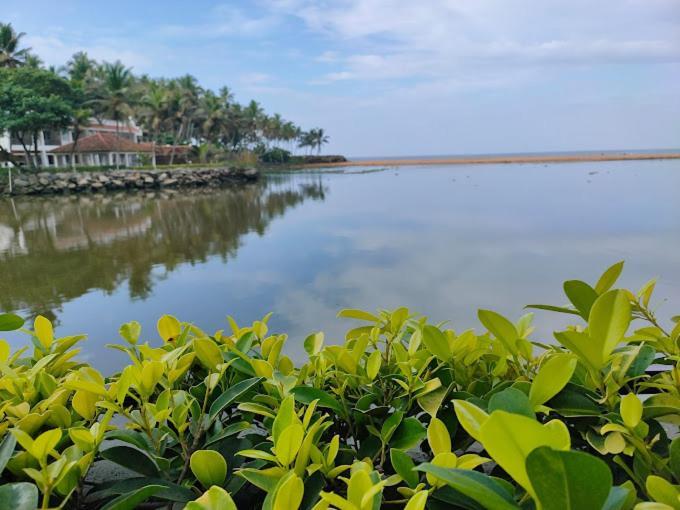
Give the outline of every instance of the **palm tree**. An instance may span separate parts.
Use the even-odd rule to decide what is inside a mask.
[[[324,128],[318,128],[315,130],[311,130],[314,134],[314,144],[317,149],[317,155],[320,154],[322,145],[329,143],[329,136],[325,134]]]
[[[86,52],[81,51],[74,54],[71,58],[61,70],[69,79],[73,85],[84,90],[89,81],[91,81],[96,65],[95,61],[89,58]]]
[[[26,34],[16,32],[10,23],[4,24],[0,22],[0,67],[8,67],[13,68],[23,65],[29,56],[30,48],[19,49],[20,41]]]
[[[119,60],[114,63],[105,63],[101,69],[102,78],[102,82],[98,92],[98,98],[94,100],[95,104],[99,105],[101,112],[109,118],[115,121],[116,131],[116,169],[119,169],[120,122],[123,120],[127,123],[131,110],[131,88],[133,83],[133,79],[130,68],[125,67]]]
[[[73,111],[71,121],[72,123],[73,143],[70,154],[70,160],[73,171],[75,171],[75,155],[77,148],[78,141],[84,132],[87,125],[89,125],[92,114],[92,110],[88,108],[78,108]]]

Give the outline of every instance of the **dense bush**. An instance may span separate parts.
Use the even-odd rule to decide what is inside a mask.
[[[572,315],[577,324],[555,334],[556,344],[531,340],[531,313],[514,323],[491,310],[478,311],[485,332],[455,331],[401,308],[374,314],[358,310],[342,310],[339,316],[358,321],[341,345],[327,345],[321,332],[303,340],[309,361],[298,368],[283,351],[287,336],[268,332],[268,316],[244,328],[229,317],[229,330],[210,334],[168,315],[158,321],[159,346],[142,343],[139,323],[131,322],[120,327],[122,343],[110,346],[129,355],[130,364],[109,379],[75,359],[82,336],[54,338],[51,322],[39,316],[29,332],[33,347],[11,352],[8,343],[0,341],[0,471],[0,508],[146,508],[229,509],[237,508],[375,510],[379,508],[434,509],[680,509],[680,316],[669,332],[660,325],[650,307],[654,282],[647,283],[638,293],[612,289],[622,268],[622,262],[609,268],[594,286],[571,280],[563,285],[570,307],[536,305],[532,307]],[[0,330],[19,329],[24,321],[10,314],[0,316]],[[112,465],[124,468],[118,477],[106,476]]]
[[[259,156],[260,161],[264,163],[277,164],[288,163],[291,159],[291,152],[281,148],[275,147],[264,151]]]

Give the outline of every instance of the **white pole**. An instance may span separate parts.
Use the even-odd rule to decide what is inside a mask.
[[[12,183],[12,168],[10,167],[8,168],[9,186],[9,191],[11,195],[13,190]]]

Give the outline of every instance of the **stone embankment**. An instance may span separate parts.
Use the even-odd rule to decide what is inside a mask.
[[[247,182],[257,180],[260,172],[253,168],[244,169],[230,168],[181,168],[163,171],[159,170],[113,170],[97,172],[42,173],[13,173],[11,188],[8,182],[0,183],[0,194],[10,195],[33,195],[99,192],[123,190],[139,190],[159,188],[214,186],[230,183]]]

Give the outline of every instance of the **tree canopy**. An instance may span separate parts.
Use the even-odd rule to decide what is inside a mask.
[[[8,130],[17,135],[32,135],[38,130],[69,126],[73,128],[76,145],[87,114],[99,119],[115,120],[117,125],[124,125],[132,119],[143,128],[145,141],[174,145],[191,144],[197,147],[196,152],[201,160],[227,158],[234,153],[253,151],[260,155],[275,149],[293,151],[298,148],[320,151],[322,146],[328,142],[328,135],[320,128],[306,130],[276,113],[269,115],[255,99],[245,104],[237,102],[231,89],[225,85],[216,91],[205,88],[191,75],[169,78],[153,78],[147,75],[137,75],[121,62],[97,62],[85,52],[77,52],[60,68],[43,69],[39,58],[20,45],[21,33],[17,33],[11,25],[0,23],[0,68],[3,72],[2,105],[0,130]],[[30,88],[36,84],[31,76],[43,79],[42,89]],[[70,118],[69,122],[63,122],[65,116]],[[174,160],[174,149],[169,160]],[[19,85],[28,81],[30,86]]]

